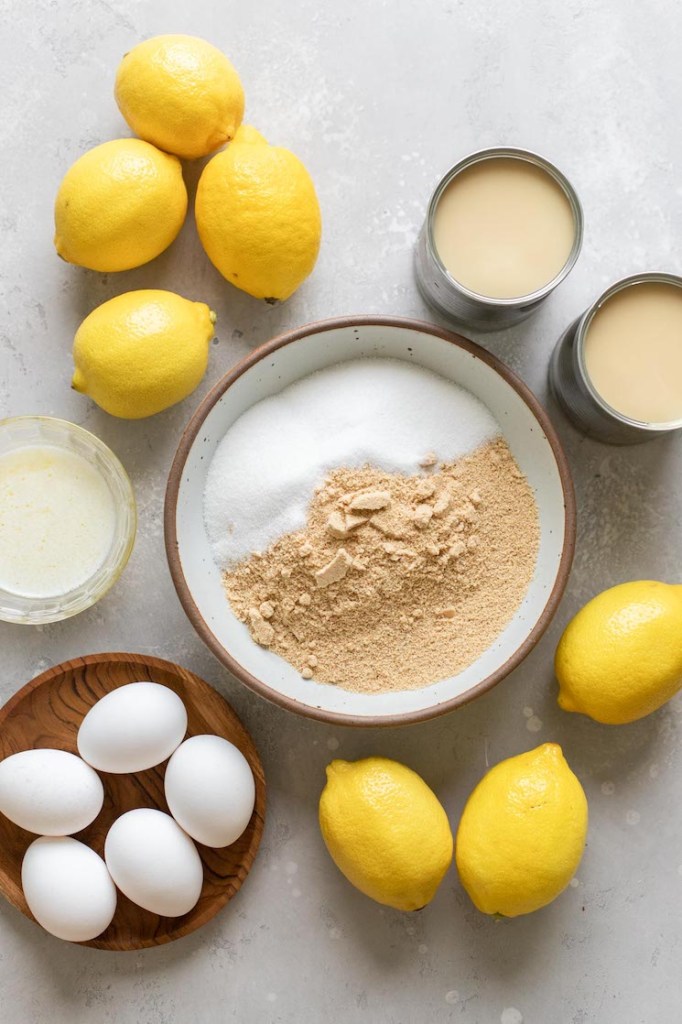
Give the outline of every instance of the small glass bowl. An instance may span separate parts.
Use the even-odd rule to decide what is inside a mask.
[[[0,619],[10,622],[35,625],[59,621],[74,616],[96,603],[116,582],[128,561],[134,545],[137,523],[135,498],[131,483],[121,463],[111,450],[97,437],[75,424],[56,418],[37,416],[21,416],[0,420],[0,455],[26,447],[41,445],[62,448],[82,457],[99,472],[105,481],[113,498],[116,518],[113,539],[107,556],[93,575],[82,584],[66,593],[48,597],[25,597],[0,588]]]

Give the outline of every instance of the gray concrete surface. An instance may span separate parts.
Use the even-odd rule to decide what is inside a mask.
[[[0,1018],[4,1024],[182,1024],[186,1022],[440,1024],[673,1024],[682,1017],[682,773],[682,697],[638,725],[609,729],[558,710],[551,665],[555,644],[570,615],[599,589],[630,578],[681,579],[682,436],[636,448],[611,448],[583,439],[549,403],[573,466],[580,510],[578,551],[568,591],[549,633],[525,664],[491,694],[448,718],[398,731],[353,731],[316,725],[273,708],[240,687],[205,649],[186,620],[172,588],[164,556],[161,515],[166,474],[181,431],[201,395],[238,359],[272,334],[309,320],[343,313],[380,312],[429,317],[412,281],[411,250],[431,188],[453,160],[482,145],[515,144],[542,151],[570,176],[585,203],[586,241],[582,258],[568,281],[531,323],[485,339],[485,344],[520,373],[544,400],[547,357],[559,332],[610,281],[629,272],[659,268],[681,271],[682,211],[679,56],[682,16],[674,0],[642,5],[629,0],[477,0],[442,0],[351,3],[124,0],[0,0],[0,167],[0,412],[63,415],[96,432],[116,450],[132,476],[140,506],[140,534],[130,566],[112,593],[91,611],[63,624],[37,629],[0,625],[0,690],[3,699],[46,666],[89,651],[140,650],[181,662],[205,677],[230,699],[251,730],[264,758],[270,796],[265,840],[255,868],[238,898],[204,929],[172,946],[141,953],[111,954],[60,944],[0,900]],[[268,137],[297,151],[315,176],[324,213],[324,245],[315,274],[288,303],[273,309],[227,286],[203,256],[190,218],[177,243],[150,266],[105,277],[61,264],[52,248],[52,203],[60,175],[87,147],[128,132],[111,98],[118,57],[137,40],[166,30],[203,34],[228,52],[244,77],[249,117]],[[591,811],[589,845],[574,884],[552,907],[524,919],[498,923],[475,912],[452,871],[431,907],[412,917],[382,909],[351,889],[325,854],[315,820],[325,763],[333,756],[391,755],[412,765],[436,788],[455,822],[470,788],[490,763],[549,739],[559,740],[587,790]],[[218,337],[204,384],[186,403],[148,422],[116,422],[69,389],[71,338],[80,319],[103,299],[141,285],[169,287],[209,302],[218,311]]]

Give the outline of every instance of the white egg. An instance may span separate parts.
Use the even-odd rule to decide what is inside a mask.
[[[203,883],[203,865],[193,842],[172,817],[161,811],[149,808],[138,808],[124,814],[115,821],[108,832],[105,843],[105,860],[110,873],[118,888],[132,901],[145,909],[162,916],[180,916],[190,911],[198,901]]]
[[[101,811],[104,795],[102,783],[94,770],[76,755],[57,749],[45,748],[27,750],[11,755],[0,762],[0,812],[20,827],[41,835],[62,836],[77,832],[89,825]]]
[[[73,838],[46,836],[37,839],[28,847],[22,863],[22,887],[28,906],[39,924],[49,932],[62,939],[77,942],[90,940],[101,934],[109,925],[115,913],[117,900],[115,887],[102,858],[89,847]]]
[[[187,727],[187,714],[183,702],[175,692],[160,684],[145,681],[127,684],[112,691],[99,700],[86,715],[78,732],[77,743],[80,756],[97,770],[118,774],[142,771],[157,765],[168,758],[184,738]]]
[[[210,847],[223,847],[235,842],[245,830],[252,815],[255,801],[255,784],[249,764],[240,750],[226,739],[213,735],[192,736],[180,745],[170,759],[165,776],[165,794],[170,811],[182,828],[195,840]]]

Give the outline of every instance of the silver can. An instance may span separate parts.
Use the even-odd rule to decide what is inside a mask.
[[[454,325],[484,331],[500,330],[521,322],[530,316],[570,272],[579,255],[583,237],[583,215],[578,196],[568,180],[556,167],[539,155],[523,149],[508,147],[498,147],[479,151],[466,157],[449,170],[440,181],[431,198],[424,223],[417,242],[415,257],[415,274],[419,291],[427,303]],[[574,216],[575,234],[572,249],[564,266],[554,278],[541,288],[530,294],[511,298],[494,298],[484,296],[470,290],[454,279],[446,269],[439,256],[434,243],[433,228],[437,207],[442,194],[458,174],[475,164],[483,161],[505,157],[528,162],[548,173],[562,189],[570,204]]]
[[[586,368],[585,351],[585,339],[592,320],[599,309],[614,295],[621,290],[644,283],[668,284],[682,288],[682,277],[663,273],[644,273],[622,279],[608,288],[584,314],[571,324],[558,341],[553,353],[549,369],[550,387],[563,409],[574,424],[587,435],[607,443],[624,445],[644,442],[682,428],[682,420],[665,423],[647,423],[628,418],[605,402],[591,382]]]

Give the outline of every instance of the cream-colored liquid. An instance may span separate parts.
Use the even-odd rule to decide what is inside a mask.
[[[81,456],[56,446],[26,446],[0,456],[0,586],[12,593],[26,597],[50,597],[65,594],[88,580],[104,562],[112,543],[115,526],[115,506],[110,490],[99,472]]]
[[[584,351],[586,370],[595,389],[611,407],[629,418],[645,423],[666,423],[682,419],[682,288],[670,284],[642,283],[625,288],[608,299],[592,319],[585,336]]]
[[[483,296],[494,298],[512,298],[531,294],[554,279],[568,261],[575,239],[575,221],[570,203],[563,190],[547,172],[523,160],[501,157],[479,162],[459,173],[443,192],[436,209],[433,229],[435,246],[444,265],[454,279],[469,289]]]

